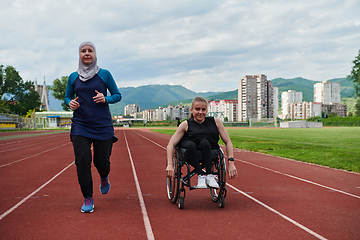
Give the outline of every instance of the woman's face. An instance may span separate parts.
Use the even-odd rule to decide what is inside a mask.
[[[93,48],[90,46],[86,45],[82,47],[80,53],[80,57],[83,62],[83,63],[88,65],[92,63],[94,60],[95,56],[95,52]]]
[[[204,121],[207,114],[207,103],[203,102],[198,102],[196,101],[190,109],[190,110],[193,115],[194,120],[199,123],[202,123]]]

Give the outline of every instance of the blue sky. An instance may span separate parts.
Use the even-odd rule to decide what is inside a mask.
[[[161,0],[144,1],[136,0],[95,0],[91,1],[79,0],[0,0],[0,20],[2,24],[0,38],[0,64],[14,66],[18,71],[24,80],[37,80],[42,83],[45,75],[47,84],[52,84],[53,80],[68,75],[77,69],[78,61],[78,46],[82,41],[91,40],[96,46],[99,66],[108,69],[113,75],[119,87],[133,87],[152,84],[166,84],[181,85],[195,92],[210,91],[229,91],[237,89],[238,80],[246,75],[265,74],[269,80],[280,77],[285,78],[303,77],[311,80],[322,81],[333,78],[344,77],[350,73],[353,61],[360,50],[360,1],[356,0],[278,0],[241,0],[237,1],[209,0],[173,0],[169,1]]]

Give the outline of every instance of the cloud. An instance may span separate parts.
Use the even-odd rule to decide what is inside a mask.
[[[266,74],[269,79],[280,77],[287,78],[302,77],[314,80],[326,80],[338,77],[344,77],[350,73],[353,61],[359,50],[360,34],[360,18],[358,11],[360,4],[357,0],[300,1],[266,0],[241,1],[223,0],[171,1],[160,0],[154,1],[125,1],[95,0],[91,2],[80,0],[39,1],[5,0],[0,11],[0,18],[3,28],[0,38],[0,64],[14,66],[25,80],[42,79],[45,75],[47,83],[51,84],[53,80],[69,74],[77,69],[78,57],[78,45],[85,40],[92,40],[97,48],[99,66],[110,70],[120,87],[137,86],[151,84],[180,84],[194,91],[228,91],[237,89],[237,81],[245,75],[254,74]]]

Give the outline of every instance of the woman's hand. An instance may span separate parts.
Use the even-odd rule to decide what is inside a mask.
[[[104,95],[96,90],[95,91],[95,92],[97,95],[93,97],[94,101],[97,103],[106,103],[106,100]]]
[[[174,179],[175,173],[174,174],[174,169],[172,165],[168,164],[166,168],[166,173],[167,177],[172,178],[170,179]]]
[[[234,178],[238,176],[237,170],[233,161],[229,161],[228,164],[228,171],[229,179],[230,179]]]
[[[77,98],[71,100],[69,104],[70,109],[74,111],[75,110],[80,107],[80,105],[77,101],[79,97],[75,97]]]

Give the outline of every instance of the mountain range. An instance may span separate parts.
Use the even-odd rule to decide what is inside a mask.
[[[119,88],[123,99],[118,103],[114,104],[110,104],[110,110],[113,115],[119,115],[124,113],[124,107],[129,104],[138,104],[142,110],[149,109],[154,109],[160,106],[177,105],[181,103],[185,105],[190,104],[193,98],[197,96],[203,97],[209,100],[219,100],[224,99],[233,100],[238,98],[238,90],[236,89],[232,91],[224,92],[215,92],[197,93],[186,88],[180,85],[144,85],[146,86]],[[314,84],[321,81],[314,81],[299,77],[291,79],[278,78],[271,80],[274,86],[279,88],[279,103],[281,100],[281,92],[292,90],[298,91],[303,93],[303,101],[313,102]],[[354,90],[354,86],[353,82],[347,80],[347,78],[336,78],[327,80],[332,82],[341,84],[341,98],[349,98],[353,96]],[[60,101],[55,100],[50,92],[49,96],[50,106],[52,110],[61,111]]]

